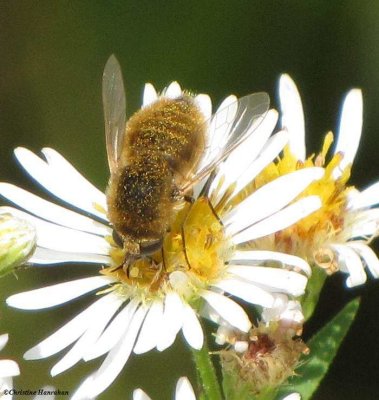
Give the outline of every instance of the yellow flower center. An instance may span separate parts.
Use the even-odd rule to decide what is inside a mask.
[[[151,256],[138,259],[129,266],[127,270],[121,267],[125,256],[123,250],[116,246],[112,238],[108,238],[112,245],[111,256],[114,266],[102,269],[102,273],[116,278],[120,283],[122,290],[137,290],[146,298],[164,295],[166,291],[172,288],[172,277],[174,272],[180,271],[184,273],[191,289],[190,295],[222,276],[225,270],[225,264],[230,246],[222,224],[207,198],[202,196],[192,204],[187,203],[178,211],[169,231],[164,235],[162,248]]]
[[[322,179],[314,182],[307,187],[296,200],[307,196],[316,195],[320,198],[322,205],[320,209],[291,226],[272,235],[257,240],[249,244],[255,248],[264,249],[268,248],[302,257],[323,268],[329,273],[335,272],[337,265],[332,253],[327,246],[344,227],[345,215],[348,194],[354,187],[345,186],[350,176],[350,167],[344,169],[341,176],[335,180],[332,173],[344,157],[342,153],[335,154],[327,164],[325,159],[333,140],[333,135],[330,131],[325,138],[321,152],[316,156],[312,155],[303,162],[296,159],[287,145],[282,156],[270,164],[260,173],[249,187],[248,191],[234,201],[240,201],[249,193],[253,192],[267,183],[281,176],[299,169],[316,166],[325,168],[325,174]]]

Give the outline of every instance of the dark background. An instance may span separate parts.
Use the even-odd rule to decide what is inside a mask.
[[[45,146],[55,147],[86,176],[100,188],[105,188],[108,172],[105,153],[101,96],[101,78],[104,65],[110,54],[115,53],[121,62],[125,78],[129,113],[138,108],[144,83],[150,81],[159,89],[176,79],[186,88],[210,94],[215,103],[231,93],[241,96],[259,90],[268,91],[276,107],[276,84],[280,73],[289,72],[301,90],[306,117],[308,151],[318,151],[324,135],[329,129],[336,129],[342,96],[352,87],[361,87],[364,95],[364,132],[351,183],[362,189],[378,178],[379,72],[379,3],[368,1],[87,1],[30,1],[0,1],[0,179],[14,182],[38,192],[17,166],[11,151],[15,146],[22,145],[36,151]],[[357,318],[315,399],[376,399],[379,387],[378,307],[379,303],[379,283],[371,279],[364,288],[349,291],[344,288],[342,277],[336,276],[328,282],[315,317],[305,334],[309,335],[335,314],[349,298],[362,294],[362,304]],[[128,399],[133,388],[141,386],[156,400],[170,398],[177,378],[185,374],[194,377],[190,357],[178,339],[176,347],[161,354],[151,354],[133,358],[113,385],[99,399]],[[47,336],[92,301],[86,299],[55,309],[38,312],[25,312],[2,307],[1,332],[10,332],[12,339],[3,354],[19,359],[26,350]],[[54,356],[47,360],[21,363],[22,376],[16,379],[15,387],[19,389],[37,388],[45,384],[52,384],[61,390],[73,390],[83,378],[100,365],[98,361],[76,367],[51,380],[48,370],[59,358]],[[1,297],[24,290],[88,275],[88,267],[68,266],[32,270],[0,281]]]

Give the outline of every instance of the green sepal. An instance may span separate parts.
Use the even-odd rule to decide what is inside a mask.
[[[223,380],[222,384],[225,397],[226,400],[252,400],[251,394],[249,397],[249,388],[247,384],[242,383],[240,379],[235,375],[231,374],[227,372],[223,369]]]
[[[276,398],[277,388],[267,388],[263,390],[258,394],[253,394],[251,386],[240,378],[237,373],[235,374],[228,372],[227,373],[223,367],[222,371],[223,375],[223,383],[222,381],[223,391],[225,396],[225,400],[273,400]]]
[[[19,246],[17,247],[15,246],[7,251],[0,251],[0,278],[1,278],[12,272],[14,272],[15,268],[19,266],[25,259],[23,252],[25,246]]]
[[[291,377],[286,388],[281,390],[281,398],[287,394],[294,392],[301,393],[301,400],[309,400],[315,392],[328,370],[342,342],[355,318],[359,305],[361,299],[357,298],[348,303],[333,319],[313,336],[307,344],[310,350],[310,354],[303,359],[304,363],[296,370],[297,376]]]

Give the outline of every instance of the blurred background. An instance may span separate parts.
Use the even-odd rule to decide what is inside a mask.
[[[99,188],[105,189],[108,176],[104,138],[101,93],[101,79],[105,62],[112,53],[117,55],[124,72],[129,114],[139,108],[144,82],[152,82],[159,89],[176,79],[186,88],[210,94],[215,104],[231,92],[240,96],[263,89],[270,94],[273,105],[277,106],[277,81],[280,73],[287,72],[294,78],[302,95],[306,118],[307,143],[311,151],[318,151],[325,133],[330,129],[336,130],[342,98],[351,87],[361,87],[364,95],[364,133],[350,182],[361,189],[379,178],[379,89],[379,4],[371,1],[205,1],[84,1],[0,1],[0,180],[16,183],[37,193],[41,193],[16,165],[12,149],[21,145],[38,152],[42,147],[51,146],[60,152]],[[379,390],[378,347],[379,327],[379,283],[370,278],[365,288],[346,290],[341,276],[330,279],[320,301],[320,307],[304,333],[308,337],[340,310],[349,299],[362,295],[361,309],[315,399],[375,399]],[[176,380],[181,375],[194,376],[190,356],[178,338],[175,347],[165,353],[133,357],[116,381],[99,399],[129,399],[132,388],[140,386],[156,400],[170,399]],[[24,312],[1,306],[1,332],[10,332],[10,342],[2,355],[20,359],[26,350],[47,336],[91,302],[90,296],[67,306],[40,312]],[[59,355],[43,361],[21,362],[22,375],[14,381],[16,389],[30,389],[51,383],[61,390],[73,391],[88,374],[100,365],[100,361],[78,366],[53,379],[48,370],[59,360]],[[73,266],[36,269],[0,280],[1,299],[20,291],[90,275],[91,267]]]

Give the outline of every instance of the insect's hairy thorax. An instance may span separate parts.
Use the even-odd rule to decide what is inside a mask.
[[[179,175],[175,178],[184,177],[197,165],[204,150],[205,124],[204,117],[190,96],[184,96],[178,99],[171,99],[163,98],[134,114],[127,123],[125,139],[125,154],[127,159],[133,156],[154,158],[159,164],[161,159],[165,159],[173,172]]]

